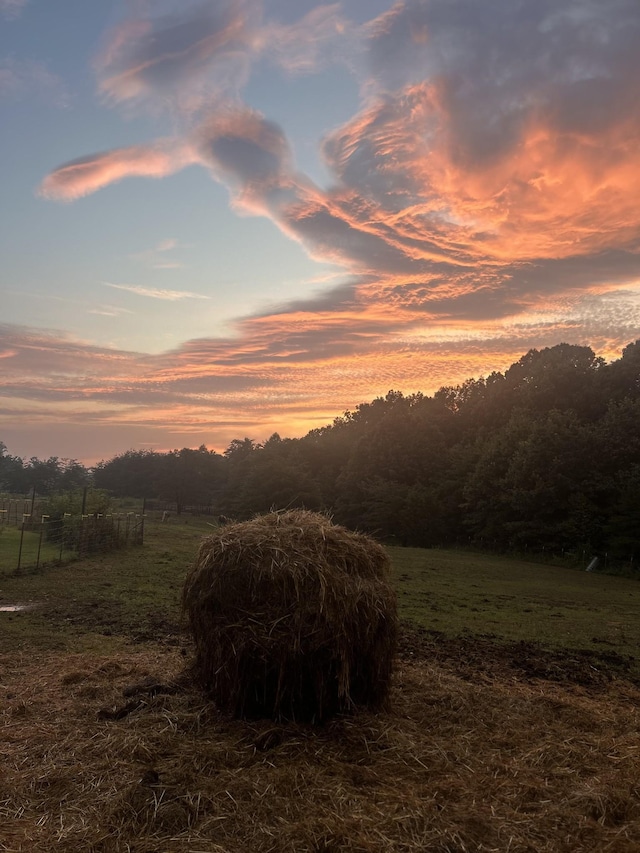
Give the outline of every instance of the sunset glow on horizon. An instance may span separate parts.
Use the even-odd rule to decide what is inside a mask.
[[[640,336],[640,10],[637,0],[354,0],[325,4],[303,0],[129,0],[100,4],[69,0],[62,7],[39,0],[0,0],[0,162],[3,204],[0,330],[0,438],[14,455],[71,457],[90,464],[128,450],[207,446],[221,451],[235,438],[296,437],[391,389],[426,393],[507,367],[530,349],[566,343],[588,345],[608,360]]]

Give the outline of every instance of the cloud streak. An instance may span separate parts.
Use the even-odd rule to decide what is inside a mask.
[[[17,18],[21,13],[23,9],[27,4],[28,0],[0,0],[0,11],[4,16],[6,18],[10,20]]]
[[[100,91],[114,102],[142,101],[147,103],[170,98],[183,102],[182,107],[191,109],[204,97],[214,92],[234,90],[246,81],[248,72],[248,46],[251,30],[251,22],[258,12],[259,3],[237,1],[212,4],[188,3],[175,13],[163,15],[150,15],[126,20],[114,30],[96,64],[100,80]]]
[[[175,258],[175,252],[180,252],[193,247],[190,245],[181,243],[173,238],[167,238],[152,248],[139,252],[134,253],[131,257],[136,260],[153,269],[180,269],[185,267],[185,263]]]
[[[195,161],[189,147],[179,140],[162,140],[150,145],[141,145],[128,147],[82,157],[64,164],[56,169],[44,179],[39,188],[40,195],[51,200],[70,201],[80,198],[128,177],[143,177],[162,178],[181,170]]]
[[[165,109],[168,102],[178,113],[191,114],[218,100],[234,100],[246,85],[256,62],[263,59],[291,74],[313,73],[333,62],[343,63],[356,46],[353,29],[341,13],[339,4],[317,6],[293,23],[286,24],[276,20],[265,21],[262,0],[222,0],[216,3],[190,2],[176,4],[169,13],[146,8],[140,16],[127,18],[110,32],[95,63],[100,91],[110,102],[143,104],[153,109]]]
[[[139,296],[169,301],[178,301],[186,299],[209,299],[211,298],[207,295],[186,291],[182,291],[159,288],[152,288],[138,285],[103,282],[105,286],[119,290],[129,292]]]
[[[66,87],[61,79],[50,71],[42,62],[31,60],[17,60],[11,56],[0,61],[0,100],[15,101],[21,101],[28,97],[37,97],[58,108],[65,108],[69,106],[71,99]]]
[[[335,415],[360,401],[384,394],[391,388],[431,393],[442,385],[460,382],[470,376],[506,368],[529,348],[553,345],[569,336],[574,342],[592,344],[599,354],[615,358],[636,333],[640,323],[640,286],[615,290],[603,296],[593,292],[564,298],[510,319],[451,324],[436,321],[428,327],[407,323],[394,311],[378,309],[284,313],[243,319],[234,337],[188,341],[173,350],[154,355],[98,346],[59,333],[0,324],[0,349],[6,369],[0,372],[0,429],[8,435],[20,418],[34,430],[40,422],[53,426],[82,422],[97,428],[122,429],[125,435],[142,428],[161,450],[175,446],[177,433],[189,444],[205,443],[222,451],[231,439],[247,434],[261,441],[276,430],[289,435],[329,423]]]

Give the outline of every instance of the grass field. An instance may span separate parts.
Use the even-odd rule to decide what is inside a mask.
[[[635,657],[640,650],[640,584],[634,580],[515,560],[499,556],[449,551],[391,548],[391,553],[399,598],[400,613],[408,620],[451,636],[463,633],[488,634],[499,640],[539,642],[554,648],[609,649],[621,654]]]
[[[640,647],[640,584],[633,580],[461,551],[390,548],[401,619],[450,637],[468,634],[490,636],[498,641],[535,641],[556,649],[586,649],[608,651],[635,657]],[[38,571],[28,570],[16,577],[11,573],[0,575],[0,599],[42,604],[30,612],[9,617],[10,625],[5,621],[5,650],[24,644],[47,648],[53,631],[57,649],[94,647],[132,638],[152,637],[161,623],[175,628],[179,620],[179,598],[184,576],[202,536],[212,531],[206,521],[190,519],[188,523],[148,524],[144,548],[117,551],[57,566],[55,562]]]
[[[637,852],[640,848],[640,787],[636,771],[640,748],[640,587],[635,581],[463,552],[391,548],[400,614],[405,623],[390,712],[339,719],[325,728],[224,720],[187,681],[178,692],[162,687],[179,678],[192,648],[181,623],[179,602],[183,579],[201,537],[212,529],[203,521],[147,525],[146,546],[16,575],[0,575],[0,604],[34,604],[22,613],[0,613],[0,723],[3,733],[3,771],[0,781],[0,850],[108,853],[247,853],[472,853]]]
[[[0,527],[0,577],[18,568],[18,557],[22,567],[34,567],[39,563],[51,562],[59,558],[60,548],[44,540],[40,543],[40,531],[25,531],[21,538],[21,529],[5,525]],[[19,550],[22,537],[22,551]]]

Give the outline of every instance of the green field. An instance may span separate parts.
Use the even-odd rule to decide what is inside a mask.
[[[537,641],[554,648],[614,649],[623,655],[635,655],[640,648],[640,585],[634,580],[515,560],[499,556],[451,551],[391,548],[401,616],[410,621],[449,635],[465,633],[490,635],[499,640],[516,640]]]
[[[40,542],[40,531],[25,531],[22,537],[20,528],[4,526],[0,529],[0,577],[18,568],[18,562],[20,558],[20,566],[24,569],[49,562],[59,559],[60,547],[47,542],[45,538]],[[20,550],[21,537],[22,538],[22,550]]]
[[[640,588],[637,581],[481,554],[456,551],[390,548],[401,619],[450,637],[482,635],[497,642],[534,641],[555,649],[586,649],[635,656],[640,645]],[[28,602],[38,606],[20,614],[2,614],[4,650],[27,647],[79,650],[105,650],[133,640],[153,640],[180,633],[180,596],[183,580],[202,536],[211,531],[211,526],[199,519],[182,522],[174,519],[171,523],[148,522],[144,546],[79,560],[60,566],[50,564],[37,571],[0,575],[0,603]]]

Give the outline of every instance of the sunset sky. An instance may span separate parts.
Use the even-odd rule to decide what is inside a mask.
[[[72,457],[89,464],[132,448],[226,447],[233,437],[297,436],[390,389],[424,393],[508,366],[528,350],[565,342],[591,345],[598,354],[611,359],[640,334],[640,8],[638,0],[349,0],[324,5],[308,0],[103,0],[0,0],[0,437],[13,455]]]

